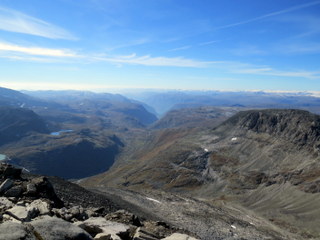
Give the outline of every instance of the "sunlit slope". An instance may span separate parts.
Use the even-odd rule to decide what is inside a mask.
[[[136,190],[143,189],[159,189],[186,194],[209,200],[218,199],[239,203],[258,212],[277,224],[307,236],[318,237],[320,232],[317,228],[320,222],[320,218],[317,209],[320,209],[319,193],[320,161],[319,157],[320,129],[320,117],[305,111],[297,110],[252,110],[238,113],[217,127],[213,128],[178,128],[155,131],[135,145],[136,149],[122,158],[107,172],[89,179],[83,183],[90,186],[99,185],[114,185]]]

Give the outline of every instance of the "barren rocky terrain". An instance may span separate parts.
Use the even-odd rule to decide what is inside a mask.
[[[252,211],[266,220],[271,226],[276,226],[289,234],[278,235],[286,239],[316,239],[320,238],[319,225],[319,159],[319,116],[305,111],[297,110],[254,110],[238,113],[220,125],[212,128],[202,129],[196,128],[168,129],[155,131],[143,144],[138,143],[136,150],[124,154],[108,172],[84,180],[81,184],[88,187],[97,187],[101,188],[109,186],[139,192],[160,190],[199,200],[213,207],[220,206],[224,209],[242,209],[242,215],[251,215],[245,213]],[[164,201],[155,197],[159,202]]]

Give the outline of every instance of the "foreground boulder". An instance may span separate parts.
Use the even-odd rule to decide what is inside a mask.
[[[40,218],[31,222],[31,224],[42,239],[51,240],[62,240],[66,239],[79,240],[91,240],[92,238],[87,232],[71,223],[65,221],[61,219],[54,217],[46,216],[44,216]]]
[[[185,234],[177,233],[175,233],[171,235],[170,236],[163,239],[164,240],[197,240],[197,239]]]
[[[1,224],[0,225],[0,240],[15,240],[19,239],[30,240],[37,240],[37,239],[34,235],[31,229],[26,226],[19,223],[13,222],[5,222]]]
[[[97,218],[91,218],[83,222],[79,222],[75,223],[77,225],[88,232],[89,233],[96,239],[102,240],[107,239],[117,240],[126,239],[131,239],[130,236],[130,232],[131,226],[120,223],[114,222],[109,221],[104,218],[100,217],[95,217]]]

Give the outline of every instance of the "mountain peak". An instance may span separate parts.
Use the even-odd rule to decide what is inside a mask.
[[[282,137],[289,141],[293,142],[299,145],[303,145],[308,144],[312,145],[318,141],[320,137],[320,116],[311,113],[307,111],[302,110],[290,109],[268,109],[264,110],[253,110],[240,112],[221,125],[228,126],[235,126],[240,129],[252,131],[258,133],[267,133],[278,137]]]

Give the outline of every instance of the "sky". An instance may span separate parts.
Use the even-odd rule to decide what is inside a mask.
[[[208,90],[235,91],[250,91],[254,90],[275,91],[320,91],[320,1],[285,0],[117,0],[0,0],[0,86],[21,90],[54,89],[74,89],[100,91],[123,88]]]

